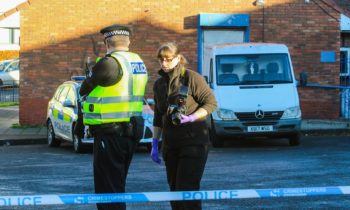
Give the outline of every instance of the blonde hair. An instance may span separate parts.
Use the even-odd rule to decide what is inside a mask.
[[[180,64],[184,65],[188,63],[186,58],[181,54],[179,49],[177,45],[176,44],[172,42],[167,42],[169,43],[162,44],[157,51],[157,57],[158,59],[169,58],[177,56],[180,56]]]

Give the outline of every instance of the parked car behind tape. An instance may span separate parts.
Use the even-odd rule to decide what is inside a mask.
[[[19,85],[20,73],[19,75],[20,69],[19,59],[14,59],[12,60],[6,60],[1,62],[0,65],[0,86],[8,85],[11,86],[17,86]]]

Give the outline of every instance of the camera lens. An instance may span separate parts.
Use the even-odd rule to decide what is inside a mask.
[[[174,125],[178,125],[181,124],[181,116],[179,112],[175,112],[177,113],[173,113],[171,117],[172,117],[172,122]]]

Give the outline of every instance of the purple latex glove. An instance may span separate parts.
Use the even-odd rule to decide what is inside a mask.
[[[151,157],[153,161],[159,164],[161,163],[161,159],[159,158],[158,145],[159,140],[154,138],[152,141],[152,144]]]
[[[181,122],[180,120],[181,124],[187,123],[194,122],[197,118],[194,114],[188,115],[189,116],[183,115],[181,113]]]

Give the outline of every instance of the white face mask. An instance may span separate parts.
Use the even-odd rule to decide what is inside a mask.
[[[160,62],[161,67],[164,71],[165,72],[169,72],[174,69],[174,68],[180,61],[180,56],[176,56],[176,57],[168,59],[168,58],[159,59],[159,64]]]

